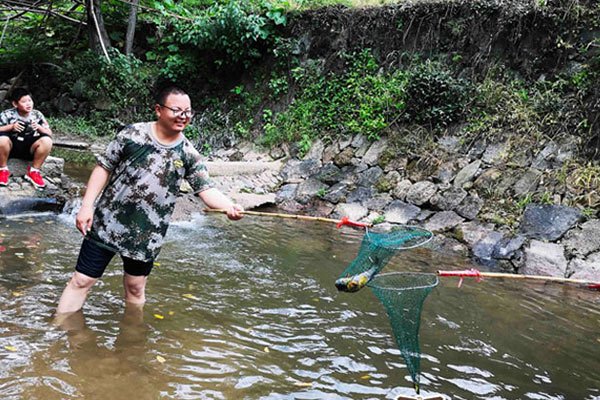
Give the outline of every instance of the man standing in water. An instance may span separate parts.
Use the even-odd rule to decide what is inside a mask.
[[[168,87],[158,92],[155,109],[158,120],[154,122],[137,123],[124,128],[108,146],[104,155],[98,157],[98,164],[91,173],[75,224],[85,237],[79,255],[75,272],[62,294],[57,309],[57,314],[71,313],[81,309],[89,290],[101,276],[114,254],[119,253],[123,261],[125,297],[127,304],[142,305],[145,301],[145,285],[166,234],[179,190],[183,179],[187,180],[195,192],[208,207],[226,209],[228,218],[235,220],[242,218],[242,207],[235,204],[219,191],[210,187],[208,172],[200,160],[200,155],[182,132],[193,116],[190,97],[179,87]],[[104,187],[103,193],[94,209],[94,202]]]

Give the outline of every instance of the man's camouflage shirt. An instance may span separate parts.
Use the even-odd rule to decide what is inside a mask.
[[[166,234],[182,181],[186,179],[196,194],[211,187],[207,169],[200,159],[200,154],[183,134],[178,141],[169,145],[163,145],[156,139],[152,122],[134,124],[124,128],[108,146],[104,155],[97,157],[99,165],[111,173],[109,180],[96,206],[92,228],[86,237],[101,246],[135,260],[148,261],[155,259],[159,252]]]

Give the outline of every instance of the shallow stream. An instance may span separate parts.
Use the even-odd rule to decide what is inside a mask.
[[[147,303],[142,314],[124,307],[120,258],[116,257],[97,286],[93,288],[83,310],[57,327],[52,318],[60,294],[73,269],[81,240],[72,215],[44,214],[0,220],[0,399],[156,399],[393,399],[401,393],[412,394],[410,377],[392,337],[390,323],[381,303],[367,287],[355,294],[337,292],[333,281],[355,258],[363,233],[347,228],[338,229],[325,223],[250,217],[231,223],[222,215],[197,216],[193,221],[173,225],[147,286]],[[442,278],[439,285],[424,302],[420,329],[422,386],[424,393],[443,393],[454,399],[600,399],[600,294],[562,285],[492,280],[466,280],[459,289],[455,278]],[[423,248],[397,254],[384,271],[408,270],[430,272],[469,267],[469,263]]]

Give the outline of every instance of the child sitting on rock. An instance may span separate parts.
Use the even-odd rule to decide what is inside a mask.
[[[44,188],[46,185],[39,171],[52,148],[52,132],[44,116],[40,111],[33,109],[34,104],[30,93],[26,89],[18,88],[12,92],[11,98],[13,107],[0,113],[0,186],[7,186],[10,173],[7,167],[7,160],[13,157],[32,161],[24,178],[29,181],[37,188]]]

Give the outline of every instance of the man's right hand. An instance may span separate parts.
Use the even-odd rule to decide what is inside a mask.
[[[85,236],[86,236],[92,225],[93,215],[93,207],[82,206],[79,211],[76,217],[76,226],[79,231]]]

